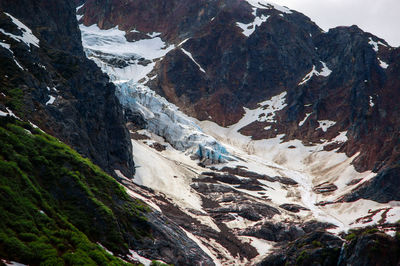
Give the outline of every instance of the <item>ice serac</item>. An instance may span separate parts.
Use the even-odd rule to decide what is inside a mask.
[[[145,119],[147,123],[146,129],[166,139],[172,146],[178,150],[187,152],[201,159],[203,163],[208,164],[222,162],[231,159],[226,149],[213,138],[203,133],[192,119],[180,111],[178,107],[170,103],[164,98],[158,95],[147,87],[146,83],[153,79],[150,74],[155,66],[155,60],[160,60],[170,51],[174,48],[174,45],[168,45],[156,34],[152,34],[145,39],[132,42],[128,42],[125,32],[120,30],[116,27],[108,30],[102,30],[96,25],[86,26],[80,25],[84,47],[88,58],[92,59],[115,82],[117,90],[116,94],[123,106],[133,112],[140,113]]]

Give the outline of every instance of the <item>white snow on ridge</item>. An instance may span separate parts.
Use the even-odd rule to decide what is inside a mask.
[[[372,39],[372,37],[369,38],[369,43],[373,48],[375,52],[379,52],[379,45],[381,45],[387,47],[387,45],[379,41],[377,42]]]
[[[248,3],[254,7],[262,9],[275,9],[283,13],[289,14],[293,13],[289,8],[281,6],[272,2],[265,0],[246,0]]]
[[[15,24],[22,33],[22,36],[19,36],[6,32],[2,29],[0,29],[0,32],[12,38],[17,41],[22,42],[24,42],[29,48],[31,44],[32,45],[38,47],[39,47],[39,39],[35,36],[33,34],[31,30],[27,26],[17,19],[11,15],[5,12],[3,13],[5,14],[11,18],[13,23]]]
[[[136,55],[148,59],[154,59],[162,57],[167,53],[174,48],[174,44],[169,46],[158,37],[150,39],[145,39],[134,42],[128,42],[125,36],[127,34],[123,31],[119,30],[117,26],[111,29],[105,30],[100,29],[97,25],[85,26],[80,24],[80,29],[82,33],[83,46],[88,49],[118,56],[129,56]]]
[[[326,132],[328,128],[329,128],[336,124],[336,122],[335,121],[325,120],[319,120],[319,122],[318,120],[319,126],[320,127],[316,128],[316,130],[320,129],[324,132]]]
[[[256,15],[257,8],[253,8],[253,13],[252,13],[255,17],[253,22],[246,24],[240,22],[236,22],[236,25],[242,29],[242,33],[247,37],[248,37],[253,34],[257,27],[261,26],[261,24],[267,21],[270,16],[269,15],[267,16],[263,15],[259,16]]]
[[[320,62],[322,65],[323,66],[320,72],[316,70],[316,66],[314,65],[312,70],[308,73],[298,85],[302,85],[306,83],[315,75],[315,76],[319,76],[328,77],[332,72],[327,66],[325,62],[321,61]]]
[[[181,47],[182,52],[183,52],[196,64],[203,73],[207,73],[206,72],[196,60],[195,62],[195,60],[190,52],[187,51]]]

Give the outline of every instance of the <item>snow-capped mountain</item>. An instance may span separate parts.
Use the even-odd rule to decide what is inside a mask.
[[[152,190],[140,191],[148,203],[180,225],[217,264],[253,264],[274,253],[274,248],[287,241],[295,240],[315,230],[324,230],[337,235],[350,229],[378,224],[390,235],[394,234],[394,224],[400,217],[399,194],[389,187],[397,183],[396,153],[388,154],[388,150],[395,150],[396,132],[386,130],[397,123],[396,112],[383,99],[393,94],[399,80],[395,76],[398,50],[389,46],[386,42],[355,27],[341,27],[324,32],[305,16],[293,10],[265,1],[170,1],[166,2],[116,1],[112,4],[89,0],[77,10],[85,53],[112,79],[117,88],[117,95],[124,108],[145,120],[139,127],[130,125],[134,158],[138,166],[135,177],[123,177],[123,184],[134,187],[129,180]],[[380,149],[382,140],[390,137],[390,141]]]
[[[0,0],[0,196],[0,265],[65,263],[69,265],[141,263],[147,265],[166,263],[177,265],[398,265],[400,258],[399,132],[400,49],[390,46],[383,40],[354,26],[335,28],[325,32],[303,14],[266,0],[54,0]]]

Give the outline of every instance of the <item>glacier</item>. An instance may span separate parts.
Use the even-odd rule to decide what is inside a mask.
[[[116,94],[123,107],[141,114],[147,121],[147,130],[162,137],[176,149],[199,159],[204,164],[222,163],[234,159],[223,146],[214,138],[204,133],[194,120],[183,113],[174,105],[153,91],[145,84],[150,80],[148,76],[155,66],[155,62],[163,57],[175,47],[162,41],[158,33],[149,35],[150,39],[141,40],[134,42],[128,42],[124,32],[117,27],[107,30],[100,29],[97,25],[85,26],[81,24],[80,27],[83,43],[87,57],[91,59],[109,76],[116,86]]]

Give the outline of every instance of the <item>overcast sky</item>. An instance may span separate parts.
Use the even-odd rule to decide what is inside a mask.
[[[355,24],[365,31],[370,32],[375,35],[386,40],[392,46],[400,46],[400,0],[271,0],[277,4],[283,5],[303,13],[309,17],[324,30],[338,26],[349,26]]]

